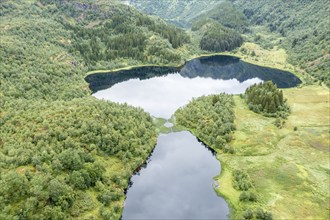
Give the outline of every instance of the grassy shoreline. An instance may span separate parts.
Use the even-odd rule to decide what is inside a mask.
[[[292,108],[292,112],[283,129],[278,129],[273,123],[274,119],[265,117],[251,112],[242,99],[236,95],[235,100],[236,105],[235,110],[237,130],[234,135],[234,139],[231,143],[237,153],[233,155],[222,154],[219,159],[225,171],[218,179],[221,185],[229,186],[232,180],[228,174],[237,169],[243,169],[248,172],[254,183],[258,198],[257,203],[249,203],[239,202],[237,194],[228,192],[228,187],[220,187],[220,194],[225,196],[234,209],[231,217],[238,218],[247,209],[262,208],[272,212],[274,218],[313,219],[319,218],[328,219],[327,212],[329,197],[327,193],[330,187],[320,183],[329,180],[329,135],[328,131],[329,121],[329,90],[322,87],[313,85],[300,88],[292,88],[283,90],[284,94]],[[309,114],[311,108],[314,113]],[[286,208],[290,204],[291,208]]]
[[[267,163],[268,159],[274,160],[274,153],[278,157],[287,159],[284,155],[278,154],[279,145],[282,145],[283,140],[295,137],[297,142],[306,133],[300,134],[296,137],[293,131],[295,121],[298,116],[294,106],[293,114],[289,117],[288,122],[283,129],[277,129],[273,124],[274,119],[256,115],[244,107],[242,102],[238,96],[235,96],[235,102],[240,104],[234,109],[240,113],[236,115],[238,121],[244,119],[248,125],[253,126],[257,123],[262,122],[257,126],[259,130],[250,133],[245,131],[246,127],[242,130],[238,125],[238,129],[234,135],[234,141],[229,144],[239,151],[234,155],[224,154],[218,149],[201,140],[206,144],[217,151],[217,158],[220,162],[222,166],[222,172],[214,179],[220,183],[220,188],[215,191],[226,200],[230,209],[230,217],[233,219],[240,218],[244,210],[260,208],[269,211],[273,213],[274,218],[294,218],[305,217],[302,215],[298,215],[292,210],[284,212],[286,205],[282,205],[281,200],[281,193],[275,193],[279,190],[277,186],[272,194],[271,190],[266,190],[262,182],[275,182],[270,176],[263,180],[262,179],[257,180],[256,190],[258,193],[258,202],[251,204],[245,204],[239,201],[240,192],[233,188],[232,183],[232,171],[240,167],[239,161],[244,161],[245,167],[250,175],[254,178],[258,175],[251,170],[257,168],[257,172],[262,172],[262,166],[254,161],[260,159],[263,163]],[[295,106],[300,104],[296,102],[298,94],[292,94],[295,90],[300,89],[307,94],[310,88],[315,90],[311,100],[315,99],[318,100],[318,93],[330,92],[327,88],[320,86],[308,86],[304,85],[306,82],[301,72],[295,71],[293,67],[286,68],[286,62],[274,66],[270,65],[271,60],[264,62],[258,61],[256,57],[252,57],[241,54],[238,52],[223,52],[221,53],[209,53],[190,56],[185,62],[196,58],[217,55],[225,55],[237,57],[248,63],[271,68],[275,68],[291,72],[301,79],[304,83],[298,88],[283,89],[286,97],[287,95],[291,105]],[[163,66],[180,67],[185,63],[181,63],[176,65],[167,65],[145,64],[124,67],[111,70],[95,70],[86,73],[86,76],[95,73],[108,73],[140,67],[147,66]],[[316,211],[307,213],[308,218],[325,217],[324,212],[316,207],[315,197],[312,206],[304,206],[305,209],[311,207]],[[171,131],[163,125],[166,120],[154,118],[154,124],[156,125],[158,133],[167,133]],[[301,162],[291,166],[289,170],[299,166],[304,172],[307,169],[304,164]],[[326,131],[318,128],[318,126],[312,127],[316,133],[322,133],[323,137],[327,136]],[[244,150],[244,142],[250,137],[257,142],[249,144]],[[181,131],[183,126],[177,126],[174,116],[169,120],[174,123],[174,127]],[[302,105],[301,108],[302,113],[307,114],[310,107]],[[318,110],[325,108],[324,103],[329,103],[324,97],[319,104],[323,103],[322,107],[318,106]],[[298,201],[291,196],[293,195],[287,195],[288,199],[296,205]],[[307,117],[302,117],[302,124],[306,123],[311,118]],[[325,173],[329,172],[330,168],[326,164],[323,168]],[[274,161],[276,168],[281,168],[280,162]],[[304,142],[304,153],[308,147],[305,139]],[[198,138],[196,131],[187,129]],[[255,144],[260,140],[265,146]],[[322,200],[326,198],[323,187]],[[314,190],[319,193],[316,187],[308,190]],[[251,155],[249,151],[259,152]],[[311,139],[318,139],[315,134]],[[253,116],[251,120],[246,115]],[[326,117],[324,111],[321,116]],[[325,177],[321,174],[323,178],[329,179],[329,177]],[[310,181],[307,177],[305,181],[309,182]],[[280,175],[286,176],[282,172]],[[271,171],[276,172],[276,169]]]
[[[85,75],[85,77],[92,74],[99,73],[112,73],[123,70],[129,70],[140,67],[150,67],[154,66],[159,67],[180,67],[184,65],[186,61],[187,62],[197,58],[220,55],[230,56],[238,58],[247,63],[269,68],[283,70],[283,71],[287,71],[292,73],[305,83],[304,76],[301,72],[304,72],[301,70],[297,71],[292,67],[294,66],[289,65],[289,68],[285,66],[288,64],[284,62],[279,65],[274,66],[269,63],[265,62],[257,61],[258,57],[253,57],[250,55],[243,54],[239,52],[242,48],[246,48],[247,46],[245,45],[252,45],[255,47],[259,46],[253,43],[245,43],[239,48],[234,52],[233,51],[229,52],[204,53],[200,53],[196,55],[192,55],[190,56],[183,62],[171,64],[146,64],[132,65],[113,69],[109,70],[96,70],[88,71]],[[263,53],[268,53],[269,51],[265,49],[261,49]]]
[[[329,112],[329,90],[318,85],[312,85],[299,88],[283,89],[284,94],[292,108],[292,112],[283,128],[279,129],[273,124],[275,119],[262,116],[249,110],[243,99],[236,95],[234,97],[236,105],[234,108],[236,117],[235,122],[237,129],[234,134],[234,139],[229,145],[235,148],[236,154],[227,154],[206,142],[201,140],[217,152],[216,158],[220,161],[222,168],[221,174],[214,178],[219,182],[220,187],[215,191],[227,201],[230,209],[230,219],[240,219],[245,210],[255,210],[259,208],[272,212],[274,219],[330,219],[327,215],[329,196],[327,192],[330,190],[329,186],[325,183],[329,181],[330,166],[329,157],[329,125],[330,121]],[[241,192],[233,188],[232,181],[232,172],[237,169],[241,169],[247,172],[255,185],[253,190],[257,193],[258,202],[239,202],[239,196]],[[197,132],[193,129],[185,128],[197,137]],[[311,110],[315,114],[308,114]]]
[[[190,57],[190,58],[185,61],[178,64],[144,64],[134,65],[118,68],[110,70],[94,70],[90,71],[85,74],[85,77],[92,74],[99,73],[111,73],[123,70],[129,70],[140,67],[180,67],[186,64],[184,63],[197,58],[210,56],[219,55],[226,55],[228,54],[218,53],[212,53],[210,54],[202,54],[195,56],[195,55]]]

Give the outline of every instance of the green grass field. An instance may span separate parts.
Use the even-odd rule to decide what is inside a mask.
[[[237,130],[231,145],[237,152],[233,155],[219,153],[217,157],[221,162],[223,169],[221,176],[217,178],[220,183],[219,193],[225,197],[232,207],[232,215],[233,219],[239,218],[244,210],[260,208],[272,212],[274,219],[329,219],[329,176],[330,172],[329,151],[329,126],[330,122],[329,113],[329,90],[320,86],[313,86],[298,88],[285,89],[284,94],[287,99],[292,111],[282,130],[273,125],[275,119],[262,116],[249,110],[243,99],[237,96],[235,98],[236,105],[235,110]],[[236,169],[245,170],[253,181],[258,202],[240,202],[238,198],[240,193],[232,187],[232,177],[231,172]]]

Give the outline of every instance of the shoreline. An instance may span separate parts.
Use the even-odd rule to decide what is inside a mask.
[[[273,125],[274,119],[266,117],[250,111],[238,95],[234,95],[235,101],[235,124],[238,128],[234,133],[234,139],[228,144],[238,151],[234,154],[225,153],[196,136],[197,132],[193,129],[185,128],[205,144],[216,151],[216,159],[221,163],[221,172],[213,179],[218,182],[220,187],[215,189],[216,193],[224,199],[228,205],[229,209],[229,219],[233,219],[240,218],[246,209],[255,211],[258,207],[271,213],[274,218],[300,218],[303,216],[292,211],[286,211],[285,206],[289,201],[295,209],[309,209],[308,213],[311,218],[324,218],[324,212],[321,208],[317,208],[317,202],[313,198],[309,198],[307,203],[299,203],[298,201],[292,200],[296,195],[294,191],[280,190],[276,187],[292,187],[297,190],[306,197],[311,191],[323,195],[317,199],[328,199],[325,193],[328,189],[326,185],[315,188],[311,187],[305,188],[304,184],[296,184],[302,181],[310,181],[315,184],[322,178],[326,178],[326,173],[320,174],[320,177],[311,176],[321,164],[327,169],[327,155],[329,155],[329,149],[327,148],[329,141],[324,137],[329,137],[328,133],[326,120],[321,122],[320,118],[326,118],[328,113],[327,100],[329,89],[319,85],[313,85],[306,85],[300,88],[296,87],[289,88],[284,91],[285,96],[293,109],[286,122],[285,127],[280,129]],[[241,191],[237,191],[232,184],[232,173],[237,168],[246,170],[254,182],[258,200],[252,203],[247,203],[239,201]],[[311,94],[310,100],[317,100],[317,106],[311,102],[307,102],[301,98],[301,94]],[[298,120],[297,117],[307,113],[311,108],[320,113],[321,116],[308,114]],[[267,134],[266,136],[259,135],[260,130],[255,126],[257,122]],[[309,160],[316,161],[312,158],[318,158],[318,162],[306,162],[306,155],[313,157]],[[320,146],[311,146],[309,140],[318,141]],[[278,179],[277,176],[285,176],[292,169],[288,179]],[[306,125],[310,125],[310,121],[314,122],[312,126],[306,129]],[[269,154],[262,154],[267,147]],[[258,152],[258,154],[251,154],[250,151]],[[281,196],[282,200],[276,200]],[[277,203],[270,203],[275,200]],[[268,185],[264,185],[265,181]]]
[[[231,178],[232,172],[230,164],[226,164],[226,159],[222,157],[222,153],[208,144],[203,140],[199,139],[210,148],[216,151],[216,158],[219,162],[221,166],[221,171],[218,175],[214,176],[214,180],[220,183],[220,188],[214,190],[218,196],[221,196],[226,202],[228,206],[229,210],[229,218],[231,219],[237,215],[240,209],[240,207],[237,202],[237,195],[231,196],[226,190],[227,188],[223,186],[224,184],[231,183]],[[111,73],[123,70],[130,70],[134,68],[143,67],[149,67],[153,66],[160,67],[181,67],[187,62],[197,58],[213,56],[219,55],[236,57],[247,63],[270,68],[277,69],[289,72],[293,74],[303,82],[301,84],[295,87],[296,88],[302,87],[302,88],[306,86],[305,81],[303,75],[299,74],[298,72],[289,70],[284,68],[280,68],[269,66],[271,65],[260,64],[257,62],[248,61],[241,56],[237,54],[233,54],[228,52],[222,52],[220,53],[215,53],[203,54],[192,56],[188,59],[181,63],[176,65],[171,64],[171,65],[167,64],[163,65],[157,64],[144,64],[128,66],[114,69],[110,70],[96,70],[90,71],[86,73],[85,77],[92,74],[101,73]],[[182,128],[180,129],[188,131],[193,135],[198,138],[200,138],[196,135],[196,132],[187,128]],[[178,126],[178,124],[174,122],[174,127]],[[162,133],[161,129],[156,133]],[[159,118],[155,118],[155,120],[162,120]],[[153,154],[151,153],[148,158]],[[233,96],[238,96],[237,94]]]
[[[260,63],[245,59],[244,57],[238,54],[233,53],[229,52],[219,52],[215,53],[210,53],[195,55],[190,56],[190,57],[183,62],[182,62],[178,64],[144,64],[132,65],[113,69],[109,70],[95,70],[89,71],[85,73],[84,77],[86,77],[93,74],[112,73],[124,70],[130,70],[135,68],[144,67],[180,67],[184,65],[185,63],[190,61],[194,59],[198,59],[198,58],[222,55],[223,56],[229,56],[233,57],[238,58],[244,62],[247,63],[260,66],[263,67],[271,68],[272,69],[276,69],[289,72],[293,74],[297,77],[302,81],[301,85],[305,84],[305,81],[303,75],[297,72],[287,68],[278,68],[273,66]]]
[[[220,179],[223,178],[224,174],[228,172],[229,172],[230,175],[231,173],[228,169],[229,166],[226,166],[223,160],[222,161],[220,156],[222,152],[218,149],[209,144],[204,140],[197,136],[196,131],[193,129],[191,129],[184,127],[185,130],[189,132],[199,140],[206,146],[216,152],[215,157],[219,162],[221,167],[221,170],[219,174],[213,177],[214,180],[218,182],[219,186],[218,188],[214,188],[215,191],[218,196],[223,198],[226,202],[228,206],[229,210],[228,216],[230,220],[234,216],[235,216],[236,209],[233,201],[230,197],[223,193],[221,189],[223,188],[221,183]]]

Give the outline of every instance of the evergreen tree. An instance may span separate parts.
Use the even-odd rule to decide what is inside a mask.
[[[289,111],[289,108],[286,101],[283,97],[283,92],[277,88],[275,84],[270,81],[266,82],[252,85],[245,91],[245,98],[250,109],[258,113],[261,113],[267,116],[276,117],[286,117]]]

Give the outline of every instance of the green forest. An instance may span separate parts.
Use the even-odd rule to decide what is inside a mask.
[[[131,0],[131,4],[144,11],[150,14],[155,14],[167,20],[171,21],[176,19],[182,22],[174,23],[179,26],[183,22],[186,28],[191,28],[193,32],[196,23],[210,19],[219,23],[228,28],[230,28],[244,34],[244,40],[255,42],[263,47],[267,49],[276,46],[283,48],[289,53],[288,61],[292,64],[303,69],[316,79],[313,81],[321,81],[330,87],[330,55],[329,57],[330,49],[330,21],[328,16],[330,12],[330,6],[327,2],[322,0],[308,1],[300,1],[296,0],[292,1],[270,0],[261,1],[247,0],[238,0],[210,1],[208,5],[201,1],[194,0],[166,1],[135,1]],[[276,40],[267,40],[263,34],[259,33],[260,28],[265,29],[267,34],[273,36]],[[203,35],[203,33],[197,32],[197,41],[200,42],[198,35]],[[180,3],[181,7],[169,7]],[[183,15],[190,15],[188,16],[180,16],[180,12]],[[163,5],[168,7],[157,7]]]
[[[99,219],[120,219],[125,190],[132,173],[146,160],[156,143],[156,129],[150,116],[140,109],[98,100],[90,96],[88,85],[84,80],[87,71],[96,68],[114,68],[131,64],[180,62],[183,58],[175,51],[190,40],[184,32],[157,19],[146,16],[130,7],[110,1],[45,1],[30,1],[13,0],[0,2],[1,22],[0,67],[0,104],[1,108],[0,115],[1,132],[0,139],[0,210],[0,219]]]
[[[288,1],[284,2],[280,0],[271,1],[269,0],[265,1],[241,0],[233,0],[234,5],[244,13],[252,25],[263,26],[267,28],[272,33],[280,34],[281,38],[273,44],[285,48],[289,54],[289,62],[304,69],[310,74],[323,82],[329,87],[330,85],[330,55],[329,57],[330,49],[330,19],[329,21],[330,6],[327,2],[322,0],[308,1]]]
[[[0,0],[0,7],[0,64],[0,219],[120,219],[126,190],[131,176],[148,158],[157,142],[157,129],[151,116],[141,109],[94,98],[84,78],[90,70],[108,70],[137,65],[161,65],[178,66],[194,56],[211,52],[237,51],[244,42],[252,41],[265,48],[279,47],[288,51],[288,61],[296,67],[301,68],[314,78],[314,85],[319,84],[330,86],[330,46],[329,19],[330,5],[321,0],[309,1],[255,1],[249,0],[211,1],[187,0],[137,1],[131,0],[130,3],[152,15],[147,15],[130,6],[122,4],[116,0],[28,0]],[[252,152],[246,160],[243,153],[258,145],[252,142],[242,150],[241,144],[258,138],[264,146],[275,143],[273,135],[288,149],[305,142],[316,148],[322,148],[323,144],[311,135],[327,137],[323,131],[312,130],[316,119],[297,127],[278,130],[273,124],[274,118],[261,117],[266,116],[287,118],[290,112],[283,92],[269,82],[248,88],[237,109],[234,102],[241,98],[223,94],[213,95],[197,98],[175,112],[175,119],[178,124],[188,129],[205,143],[219,151],[228,158],[224,166],[238,159],[243,164],[229,178],[229,185],[239,192],[233,194],[239,202],[239,216],[248,219],[271,219],[273,214],[254,204],[268,202],[271,193],[264,193],[258,178],[266,176],[271,184],[271,178],[261,171],[250,167],[256,157]],[[276,166],[284,164],[283,173],[277,174],[276,193],[291,192],[281,185],[284,179],[295,180],[297,172],[302,176],[309,175],[317,179],[330,170],[321,165],[296,168],[291,159],[282,159]],[[324,99],[309,96],[312,107],[303,102],[293,106],[296,110],[294,118],[288,119],[288,124],[296,126],[295,121],[310,119],[299,111],[312,112],[314,107],[321,112],[322,120],[326,117],[327,109]],[[277,40],[269,42],[256,31],[261,27]],[[287,94],[300,101],[299,91],[290,90]],[[249,133],[248,123],[257,124],[255,133]],[[306,179],[306,186],[316,186],[312,180]],[[278,155],[271,155],[270,160],[280,160]],[[308,187],[308,196],[315,196],[318,192],[311,192]],[[292,151],[289,156],[300,155],[298,151]],[[323,95],[323,91],[315,89],[317,95]],[[293,138],[310,138],[304,142]],[[286,132],[292,132],[290,138],[285,138]],[[292,191],[296,197],[302,191],[297,191]],[[256,195],[255,190],[258,186],[261,191]],[[267,168],[273,172],[271,163]],[[266,132],[260,139],[258,134]],[[285,145],[287,141],[292,141],[291,145]],[[154,15],[159,15],[169,23]],[[259,197],[263,192],[267,197]],[[273,150],[270,146],[265,152]],[[251,118],[259,122],[250,122]],[[322,205],[323,200],[316,199]]]
[[[197,29],[195,30],[200,30],[204,25],[206,29],[202,38],[200,42],[200,48],[204,50],[209,51],[218,52],[229,51],[241,46],[243,42],[243,38],[241,37],[239,33],[234,30],[227,28],[216,22],[212,21],[207,21],[207,20],[193,27]],[[202,27],[197,27],[200,25]]]
[[[277,88],[276,84],[272,83],[271,80],[263,83],[255,84],[246,89],[245,94],[246,101],[250,109],[257,113],[261,113],[267,116],[277,117],[281,117],[286,118],[290,110],[289,106],[287,104],[282,91]]]
[[[223,93],[218,95],[203,96],[192,100],[189,104],[177,110],[174,115],[176,120],[178,124],[185,127],[204,142],[210,146],[214,146],[219,149],[223,150],[225,152],[234,153],[234,149],[231,148],[228,144],[232,139],[232,133],[235,129],[234,120],[235,116],[233,111],[234,101],[232,96]]]
[[[96,215],[106,219],[119,218],[121,214],[122,199],[124,198],[124,191],[128,186],[128,180],[136,168],[141,165],[151,152],[156,142],[156,133],[151,117],[140,109],[97,100],[93,98],[83,98],[69,101],[60,101],[48,102],[40,101],[11,103],[15,106],[8,106],[1,116],[1,161],[0,196],[1,219],[62,219],[87,217],[86,213],[97,211]]]

